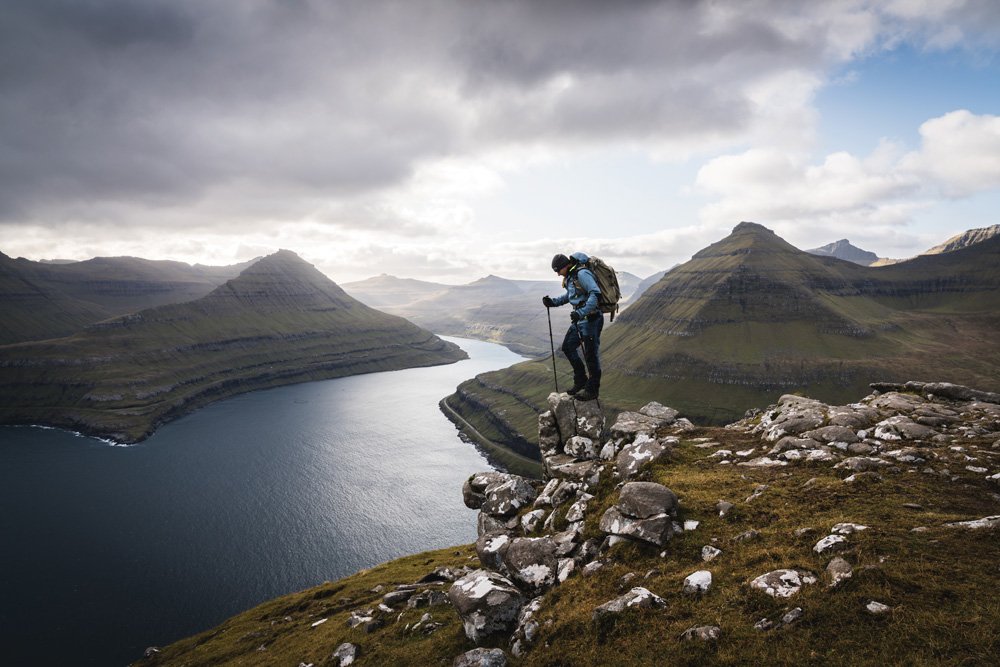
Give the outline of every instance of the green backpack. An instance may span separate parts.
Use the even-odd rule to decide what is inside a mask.
[[[610,321],[613,322],[615,314],[619,308],[618,303],[621,297],[620,288],[615,270],[609,265],[598,257],[590,256],[583,268],[589,269],[594,275],[600,291],[598,307],[601,312],[610,313]],[[577,287],[582,290],[577,280]]]

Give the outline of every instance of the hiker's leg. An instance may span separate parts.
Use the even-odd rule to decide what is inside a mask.
[[[600,361],[600,337],[604,322],[603,314],[599,317],[585,322],[586,326],[581,331],[584,336],[585,361],[588,374],[587,390],[596,396],[599,391],[602,373]]]
[[[576,325],[571,325],[567,331],[562,346],[562,351],[569,361],[573,369],[574,379],[574,385],[570,392],[575,393],[584,387],[587,382],[586,364],[579,354],[580,338]]]

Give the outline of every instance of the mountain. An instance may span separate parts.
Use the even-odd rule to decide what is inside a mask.
[[[807,250],[805,252],[815,255],[833,257],[858,264],[864,266],[870,266],[880,258],[874,253],[863,250],[853,245],[846,239],[842,239],[820,247]]]
[[[657,283],[668,271],[664,270],[655,273],[637,283],[634,289],[626,297],[623,289],[622,307],[634,302],[651,287]]]
[[[801,252],[759,224],[740,223],[730,236],[697,253],[690,261],[671,270],[605,329],[601,349],[604,371],[601,402],[610,410],[633,409],[651,400],[669,403],[701,423],[719,423],[737,418],[749,407],[770,402],[783,393],[804,392],[823,400],[844,400],[874,381],[931,377],[1000,391],[1000,354],[995,335],[1000,329],[1000,236],[945,254],[922,256],[897,265],[874,268]],[[509,447],[523,453],[531,452],[534,424],[554,383],[550,361],[540,360],[485,374],[462,384],[449,401],[450,407],[480,431],[488,430]],[[560,355],[558,365],[562,388],[570,384],[569,366]]]
[[[222,267],[194,266],[179,262],[150,260],[131,257],[104,257],[69,263],[35,262],[22,258],[12,259],[0,253],[0,300],[4,322],[0,326],[0,344],[67,336],[87,325],[109,318],[156,306],[193,300],[204,296],[227,280],[235,277],[252,262]]]
[[[990,239],[1000,234],[1000,224],[987,227],[972,229],[960,234],[953,236],[943,243],[933,247],[925,251],[924,255],[939,254],[961,249]]]
[[[562,292],[558,276],[550,280],[513,280],[491,274],[464,285],[448,285],[398,278],[383,274],[376,277],[343,285],[345,290],[366,304],[406,318],[438,334],[472,338],[501,344],[520,354],[531,357],[542,357],[550,354],[548,319],[541,297]],[[642,282],[636,275],[619,271],[618,276],[624,302]],[[564,330],[558,330],[560,340]]]
[[[454,362],[466,356],[462,350],[411,323],[363,305],[291,251],[281,251],[257,261],[201,299],[161,306],[101,322],[67,338],[0,346],[0,424],[49,424],[130,443],[146,438],[158,425],[209,403],[239,393],[291,383],[378,371]]]

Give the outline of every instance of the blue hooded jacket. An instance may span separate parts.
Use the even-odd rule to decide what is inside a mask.
[[[551,298],[554,306],[561,306],[570,303],[573,307],[583,317],[599,312],[598,305],[600,290],[596,279],[592,272],[584,266],[590,257],[579,251],[569,256],[572,261],[571,268],[564,281],[567,293]]]

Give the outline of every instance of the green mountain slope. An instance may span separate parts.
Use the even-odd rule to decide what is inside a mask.
[[[466,356],[459,348],[400,318],[383,313],[357,302],[321,273],[289,251],[282,251],[260,260],[206,296],[193,302],[158,307],[96,324],[82,332],[63,339],[0,346],[0,423],[36,423],[65,427],[130,443],[147,437],[156,426],[210,402],[239,393],[272,386],[377,371],[454,362]]]
[[[690,261],[671,270],[605,329],[602,351],[605,373],[601,397],[609,409],[635,408],[653,399],[674,406],[691,418],[706,423],[722,423],[739,417],[747,408],[772,402],[779,394],[800,391],[827,401],[843,401],[862,392],[871,381],[934,377],[993,390],[1000,389],[1000,354],[995,335],[1000,329],[1000,237],[949,253],[920,257],[896,265],[873,268],[801,252],[758,224],[740,223],[728,237],[696,254]],[[547,361],[528,362],[465,382],[448,403],[478,429],[523,452],[529,447],[535,419],[553,385],[551,364]],[[560,356],[559,370],[566,387],[569,383],[568,366]]]
[[[85,326],[108,318],[162,305],[190,301],[204,296],[227,280],[234,278],[251,263],[220,267],[194,266],[179,262],[123,257],[101,257],[79,262],[64,263],[36,262],[22,258],[12,259],[0,253],[0,329],[0,344],[61,337],[77,332]]]

